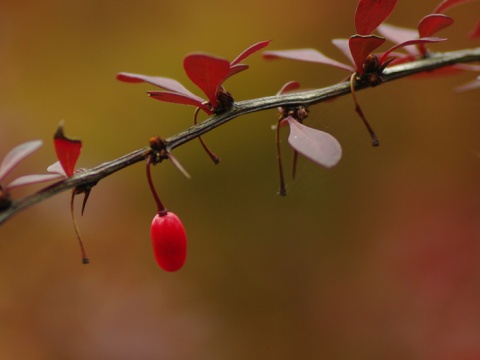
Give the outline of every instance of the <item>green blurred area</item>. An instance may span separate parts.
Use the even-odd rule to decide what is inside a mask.
[[[0,359],[471,359],[480,357],[480,112],[479,91],[455,95],[451,89],[472,79],[478,74],[467,73],[457,76],[403,79],[357,94],[366,115],[380,138],[381,147],[371,148],[367,132],[354,112],[350,96],[313,107],[307,124],[335,135],[343,146],[344,156],[337,168],[326,170],[301,157],[295,182],[287,172],[289,196],[282,198],[276,195],[278,184],[273,130],[277,114],[271,110],[236,119],[203,137],[223,161],[215,167],[196,141],[176,149],[174,153],[193,177],[187,181],[169,162],[154,168],[154,178],[165,205],[183,219],[189,238],[188,264],[178,273],[165,273],[156,266],[151,250],[148,228],[156,210],[140,163],[103,180],[93,190],[84,216],[78,220],[92,264],[83,267],[69,213],[69,193],[61,194],[14,217],[0,228]],[[60,120],[64,119],[66,135],[81,137],[84,145],[79,167],[92,167],[144,146],[151,135],[170,136],[190,126],[194,108],[154,101],[144,94],[154,87],[116,82],[115,74],[122,71],[175,78],[199,95],[182,70],[182,58],[191,51],[206,51],[232,60],[241,50],[258,41],[272,39],[269,50],[311,47],[344,61],[329,40],[352,35],[355,1],[209,2],[32,0],[23,2],[3,1],[0,6],[0,157],[22,142],[42,138],[45,146],[19,166],[9,179],[28,173],[42,173],[55,159],[51,138]],[[345,77],[343,70],[292,61],[265,61],[257,54],[246,60],[251,68],[224,84],[237,100],[272,95],[287,81],[299,80],[305,88],[329,86]],[[456,25],[440,34],[450,41],[433,46],[440,51],[480,46],[465,36],[478,19],[480,3],[474,2],[449,11]],[[388,22],[400,26],[412,27],[435,7],[438,1],[400,2]],[[283,133],[284,166],[289,169],[292,156]],[[39,187],[32,186],[12,192],[13,197],[25,196]]]

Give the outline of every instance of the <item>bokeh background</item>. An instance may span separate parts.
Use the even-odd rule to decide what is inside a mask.
[[[149,226],[156,210],[140,163],[103,180],[93,190],[84,216],[78,220],[92,264],[83,266],[69,212],[69,193],[64,193],[22,212],[0,227],[0,359],[360,359],[480,359],[480,92],[456,94],[451,89],[474,78],[473,73],[426,79],[404,79],[358,93],[363,108],[381,140],[380,148],[372,148],[366,131],[354,112],[350,96],[313,107],[307,124],[331,133],[341,141],[345,155],[337,167],[327,171],[301,157],[295,182],[288,177],[288,197],[279,197],[274,138],[275,111],[266,111],[237,119],[204,136],[210,147],[222,157],[221,165],[214,166],[196,141],[176,149],[174,153],[194,178],[187,180],[167,162],[155,168],[154,178],[164,203],[182,218],[190,238],[187,265],[178,273],[166,273],[157,267],[150,247]],[[183,55],[200,50],[231,59],[255,41],[273,39],[269,49],[313,47],[342,61],[342,55],[329,43],[332,38],[347,37],[354,33],[353,16],[357,0],[339,1],[163,1],[34,0],[21,1],[0,1],[0,156],[24,141],[41,138],[46,144],[18,167],[8,180],[23,174],[42,173],[55,159],[51,138],[60,120],[64,119],[66,135],[82,137],[84,145],[79,167],[92,167],[144,146],[151,135],[170,136],[190,126],[193,108],[149,100],[144,93],[154,87],[116,82],[115,73],[123,71],[176,78],[198,94],[182,70]],[[240,100],[274,94],[287,80],[299,80],[305,88],[329,86],[344,77],[344,72],[326,66],[286,61],[265,62],[257,53],[246,61],[252,68],[224,84]],[[448,11],[457,23],[441,34],[451,40],[434,46],[440,51],[480,46],[465,36],[479,18],[480,3],[474,2]],[[435,7],[438,1],[401,1],[387,22],[411,28]],[[284,130],[284,160],[287,170],[292,158]],[[13,191],[12,197],[21,197],[39,189],[33,186]]]

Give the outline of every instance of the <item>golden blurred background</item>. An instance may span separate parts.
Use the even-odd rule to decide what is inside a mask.
[[[354,111],[350,96],[313,107],[306,124],[332,133],[343,145],[344,156],[337,168],[326,170],[301,157],[295,182],[288,176],[288,197],[279,197],[274,138],[275,110],[238,118],[203,137],[223,161],[215,167],[196,140],[173,152],[193,177],[187,181],[169,162],[154,168],[154,179],[164,203],[184,221],[190,241],[186,266],[177,273],[165,273],[154,263],[148,229],[156,210],[140,163],[101,181],[93,190],[84,216],[78,220],[92,264],[83,266],[69,212],[69,193],[64,193],[22,212],[0,227],[0,359],[276,359],[480,359],[480,92],[456,94],[451,89],[473,79],[477,73],[439,78],[402,80],[357,93],[363,109],[380,138],[381,147],[372,149],[367,133]],[[200,95],[182,70],[182,59],[188,52],[203,51],[230,59],[256,41],[272,39],[270,50],[313,47],[343,62],[330,40],[354,34],[353,16],[357,1],[208,1],[106,1],[81,0],[2,1],[0,6],[0,157],[22,142],[42,138],[45,146],[15,169],[9,180],[24,174],[42,173],[55,159],[51,138],[60,120],[64,119],[66,135],[82,137],[84,146],[78,167],[92,167],[142,147],[153,134],[168,137],[190,126],[194,108],[151,100],[144,94],[153,87],[116,82],[115,74],[122,71],[175,78]],[[265,62],[258,53],[246,61],[251,68],[224,84],[237,100],[272,95],[287,81],[299,80],[305,88],[329,86],[346,76],[344,72],[326,66],[283,60]],[[480,3],[474,2],[448,11],[457,24],[439,34],[451,40],[433,47],[440,51],[480,46],[465,36],[478,19]],[[401,1],[387,22],[411,28],[437,5],[437,1]],[[284,165],[288,170],[292,157],[284,129]],[[40,187],[30,186],[11,192],[17,199]]]

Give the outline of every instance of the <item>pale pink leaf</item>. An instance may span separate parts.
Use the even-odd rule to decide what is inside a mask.
[[[187,89],[180,83],[174,79],[162,77],[150,76],[138,74],[126,73],[117,73],[117,79],[124,82],[135,83],[140,83],[145,82],[175,93],[180,94],[191,99],[201,103],[205,101],[205,100],[194,94]]]
[[[61,161],[58,161],[51,165],[47,168],[47,172],[55,174],[58,174],[64,177],[67,177],[67,175],[60,162]]]
[[[394,43],[402,43],[409,40],[413,39],[418,38],[418,30],[414,29],[405,28],[387,24],[382,24],[376,29],[380,34],[390,41]],[[420,54],[416,46],[410,46],[405,48],[406,51],[412,55],[416,56]]]
[[[149,97],[160,101],[195,106],[200,108],[208,114],[210,115],[214,113],[210,105],[205,100],[201,99],[199,100],[191,98],[182,94],[175,93],[171,92],[157,91],[148,91],[147,93]]]
[[[480,89],[480,76],[474,80],[456,88],[455,87],[455,92],[463,92],[478,89]]]
[[[8,153],[7,154],[0,165],[0,182],[4,179],[17,164],[32,153],[42,146],[43,142],[40,140],[34,140],[22,144],[17,146]]]
[[[191,179],[191,176],[186,170],[183,166],[178,160],[177,158],[173,156],[169,151],[167,154],[167,155],[169,159],[172,163],[186,178]]]
[[[45,182],[58,179],[63,178],[63,176],[59,174],[37,174],[35,175],[28,175],[22,176],[9,183],[6,188],[9,190],[16,187],[32,184]]]
[[[340,39],[336,38],[338,39],[332,39],[331,41],[350,61],[354,66],[355,64],[355,63],[349,47],[349,39]],[[356,69],[352,68],[352,72],[356,71],[354,70]]]
[[[339,62],[328,57],[323,54],[315,49],[308,48],[306,49],[284,50],[274,51],[268,51],[263,53],[263,57],[268,60],[282,58],[309,62],[320,63],[330,65],[351,72],[356,71],[353,67]]]
[[[329,168],[335,166],[339,161],[341,159],[342,153],[341,145],[339,143],[334,137],[327,133],[319,130],[307,127],[291,117],[287,117],[286,120],[288,121],[290,128],[290,132],[288,140],[290,145],[299,153],[320,165]]]

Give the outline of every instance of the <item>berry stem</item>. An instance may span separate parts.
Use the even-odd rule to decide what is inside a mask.
[[[151,155],[149,155],[148,157],[147,155],[146,172],[147,178],[149,186],[155,201],[157,205],[157,211],[160,216],[163,216],[168,212],[161,201],[155,189],[151,176],[150,166],[151,164]]]

